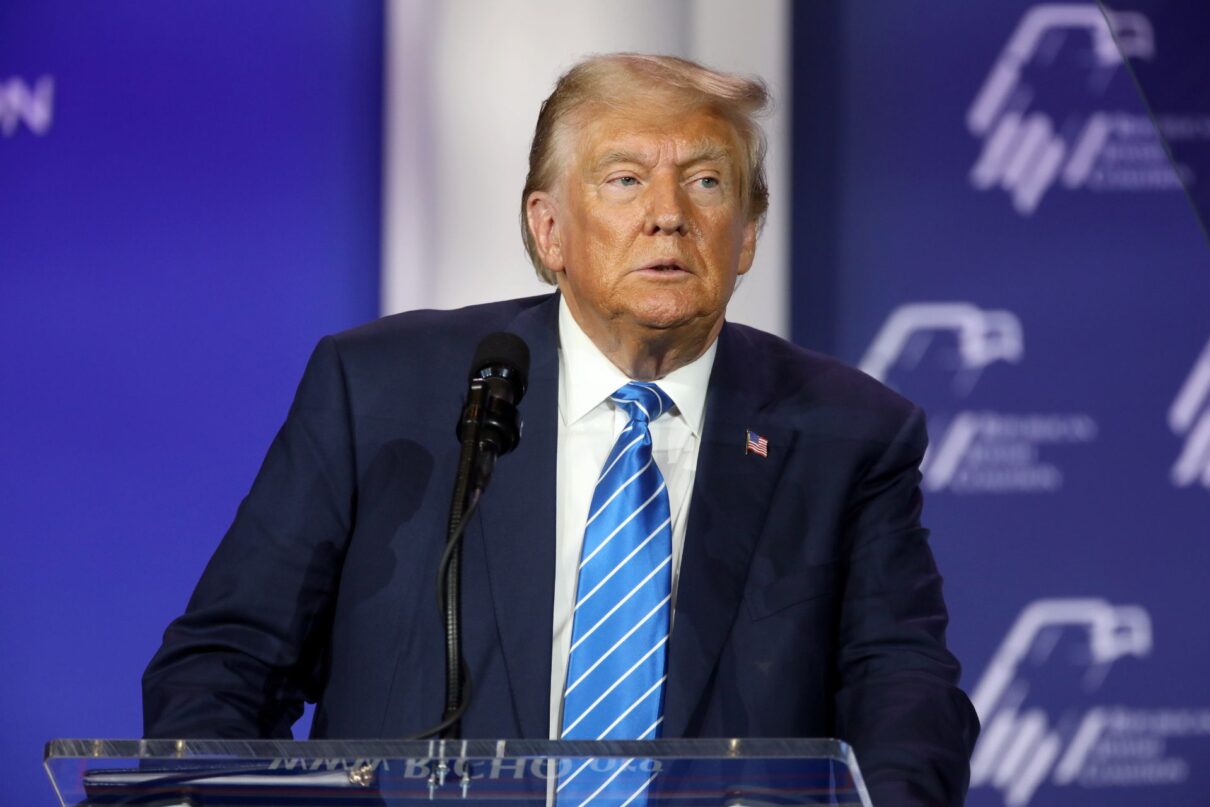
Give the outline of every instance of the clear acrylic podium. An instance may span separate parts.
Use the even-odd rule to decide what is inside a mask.
[[[81,805],[142,805],[146,807],[313,807],[421,805],[429,802],[576,807],[592,794],[579,791],[570,773],[587,764],[607,773],[626,765],[625,775],[651,777],[646,799],[647,806],[823,805],[869,807],[870,802],[851,748],[839,740],[771,739],[684,739],[637,742],[486,740],[406,741],[54,740],[46,745],[44,763],[62,807]],[[591,801],[595,805],[620,807],[621,800],[604,793]],[[562,782],[557,799],[551,795]]]

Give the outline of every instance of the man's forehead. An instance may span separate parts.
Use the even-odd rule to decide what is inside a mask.
[[[734,163],[738,146],[736,134],[729,121],[708,109],[693,110],[687,113],[673,113],[668,110],[611,110],[585,115],[581,120],[576,137],[578,162],[585,168],[593,168],[618,162],[631,161],[647,164],[670,158],[679,164],[704,161]]]

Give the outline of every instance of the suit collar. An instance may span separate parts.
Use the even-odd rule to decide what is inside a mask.
[[[548,737],[555,550],[555,504],[557,427],[558,349],[558,294],[520,313],[506,328],[523,339],[530,348],[531,360],[528,389],[519,407],[523,422],[522,437],[514,453],[501,458],[491,486],[482,499],[475,527],[484,533],[481,543],[486,554],[488,578],[508,678],[518,736],[530,738]],[[479,706],[499,709],[503,703]]]
[[[703,696],[739,607],[752,555],[793,440],[793,431],[778,423],[771,413],[775,384],[766,363],[752,360],[758,352],[745,331],[729,324],[722,329],[707,397],[707,407],[681,567],[675,618],[670,641],[663,735],[671,738],[693,733],[693,714]],[[767,458],[745,452],[747,430],[767,438],[769,445]]]

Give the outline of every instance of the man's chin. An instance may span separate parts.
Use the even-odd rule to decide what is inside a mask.
[[[651,338],[683,338],[687,340],[706,340],[710,338],[713,325],[722,319],[721,313],[714,316],[695,310],[687,311],[676,309],[663,309],[653,310],[648,309],[633,312],[629,318],[634,328],[643,332]]]

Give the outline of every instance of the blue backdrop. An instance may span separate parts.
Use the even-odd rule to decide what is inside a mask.
[[[170,5],[144,0],[87,4],[41,1],[0,5],[0,299],[0,446],[0,540],[4,583],[0,590],[0,756],[6,768],[0,804],[51,804],[54,798],[39,763],[43,742],[59,736],[137,736],[141,733],[139,678],[170,616],[181,611],[203,565],[228,523],[288,405],[307,356],[320,335],[372,318],[377,314],[382,10],[378,2],[216,2]]]
[[[926,508],[952,614],[951,638],[985,728],[973,761],[971,805],[1202,804],[1210,787],[1210,651],[1202,618],[1210,603],[1204,577],[1210,555],[1210,372],[1210,251],[1096,4],[932,2],[925,5],[864,2],[796,5],[794,321],[796,338],[861,366],[926,406],[932,442],[924,469]],[[1140,63],[1181,65],[1180,46],[1158,16],[1124,12],[1113,19],[1117,44]],[[1205,132],[1210,94],[1170,111],[1172,131]]]

